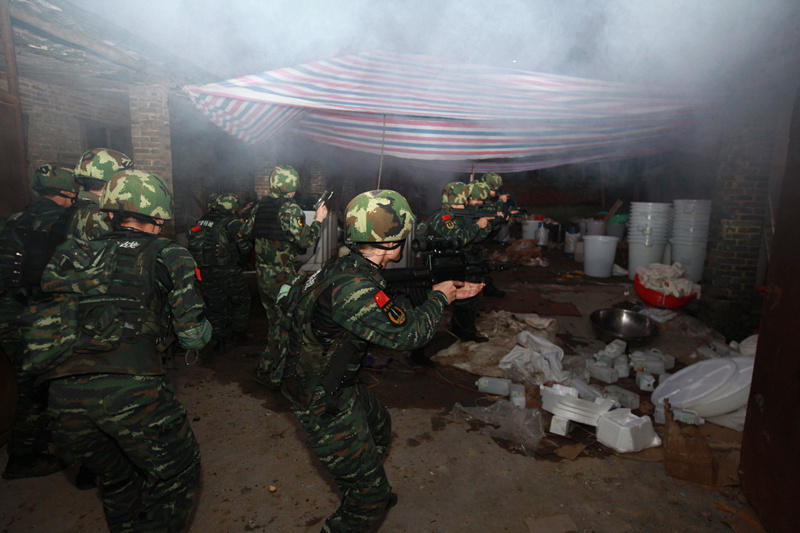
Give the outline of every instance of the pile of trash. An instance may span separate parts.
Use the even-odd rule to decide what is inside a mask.
[[[656,349],[636,350],[627,355],[627,344],[617,338],[587,360],[583,373],[568,372],[562,366],[564,351],[551,342],[528,331],[517,334],[517,344],[497,363],[504,376],[483,376],[475,384],[483,392],[510,398],[495,412],[481,414],[494,419],[494,424],[507,430],[516,426],[496,417],[520,409],[527,413],[526,391],[538,387],[542,401],[542,409],[552,414],[548,432],[563,436],[568,435],[575,422],[595,427],[597,441],[618,452],[634,452],[661,445],[661,440],[654,430],[653,421],[648,415],[638,416],[631,411],[640,409],[640,393],[614,385],[619,379],[634,375],[637,388],[643,392],[651,392],[655,423],[665,424],[665,400],[669,400],[674,419],[687,424],[702,424],[707,420],[738,431],[742,430],[752,374],[756,340],[749,338],[738,344],[715,346],[718,351],[708,349],[711,358],[690,365],[672,374],[667,372],[675,368],[675,357]],[[526,439],[528,448],[532,442],[529,433],[538,429],[527,428],[514,440]],[[607,384],[603,387],[589,384],[592,379]],[[529,413],[515,421],[531,418]]]

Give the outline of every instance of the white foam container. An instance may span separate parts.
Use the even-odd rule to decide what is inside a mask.
[[[654,431],[651,419],[647,416],[640,417],[632,414],[629,408],[621,408],[602,414],[598,419],[596,436],[598,441],[618,452],[624,453],[640,451],[647,448],[661,445],[661,440]]]

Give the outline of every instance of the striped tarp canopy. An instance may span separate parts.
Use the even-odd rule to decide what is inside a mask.
[[[225,131],[249,143],[262,143],[286,131],[340,148],[409,159],[452,171],[521,171],[572,163],[640,156],[668,150],[675,139],[683,135],[691,122],[691,107],[681,97],[613,82],[458,63],[427,56],[374,52],[339,57],[198,86],[183,87],[198,108]]]

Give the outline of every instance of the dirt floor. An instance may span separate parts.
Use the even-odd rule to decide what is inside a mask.
[[[743,501],[734,480],[714,489],[666,475],[661,447],[636,454],[616,454],[595,441],[593,428],[578,425],[567,438],[547,434],[536,450],[523,451],[513,442],[493,439],[491,427],[453,415],[453,405],[488,406],[498,399],[479,393],[473,384],[478,376],[441,364],[431,368],[410,365],[403,353],[376,350],[362,376],[391,410],[394,440],[385,467],[399,501],[380,528],[387,532],[539,532],[700,532],[755,531],[752,511]],[[263,338],[263,323],[258,308],[253,313],[254,342],[219,355],[206,350],[197,364],[187,366],[179,353],[170,372],[177,394],[188,410],[202,451],[203,473],[202,492],[191,532],[271,531],[282,532],[319,531],[322,520],[339,505],[335,487],[306,446],[304,436],[282,397],[254,382],[252,372]],[[567,355],[589,355],[605,345],[594,337],[588,317],[591,310],[637,299],[626,276],[599,280],[584,278],[579,265],[556,250],[545,254],[551,267],[526,267],[496,274],[497,285],[508,292],[505,298],[483,298],[483,310],[503,309],[517,313],[535,312],[558,320],[557,338]],[[72,469],[43,478],[0,482],[0,531],[92,532],[105,530],[100,503],[95,490],[79,491],[72,485]],[[662,348],[686,363],[698,341],[668,323],[649,346]],[[738,452],[739,432],[714,427],[728,451]],[[444,329],[437,337],[437,349],[451,342]],[[635,391],[632,379],[618,384]],[[530,405],[536,405],[536,394],[529,391]],[[5,448],[0,453],[0,466],[6,462]]]

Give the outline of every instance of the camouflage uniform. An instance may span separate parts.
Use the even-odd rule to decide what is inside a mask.
[[[249,256],[252,252],[252,243],[241,234],[242,221],[236,214],[239,202],[234,194],[226,194],[217,197],[210,211],[202,217],[189,229],[188,248],[198,265],[201,275],[198,286],[205,302],[207,316],[213,327],[213,336],[220,349],[226,338],[245,339],[250,312],[250,292],[245,280],[241,264],[242,258]]]
[[[459,212],[451,206],[458,205],[465,205],[468,201],[471,187],[467,184],[460,182],[451,182],[444,187],[442,195],[442,209],[432,214],[426,222],[418,226],[417,233],[422,235],[455,240],[462,249],[468,260],[474,261],[481,256],[471,244],[485,239],[491,227],[481,228],[477,225],[475,220],[460,216],[454,216]],[[479,304],[478,296],[453,302],[451,328],[453,332],[463,340],[474,340],[481,341],[487,339],[478,334],[475,327]],[[475,278],[468,281],[483,281]]]
[[[10,217],[0,237],[0,263],[2,282],[0,286],[0,342],[14,369],[18,395],[12,431],[8,445],[9,461],[3,474],[6,478],[27,477],[26,472],[32,472],[42,467],[39,475],[57,470],[54,459],[47,454],[50,433],[47,428],[49,420],[46,414],[47,402],[46,387],[35,386],[35,377],[22,371],[26,353],[24,337],[27,308],[44,299],[40,286],[42,273],[54,250],[66,238],[65,227],[72,210],[42,196],[24,210]],[[75,192],[75,187],[71,169],[61,169],[48,164],[36,169],[33,187],[42,194],[60,195],[59,191]],[[49,469],[43,462],[54,463]]]
[[[75,213],[71,219],[68,229],[68,234],[80,239],[89,240],[111,231],[111,225],[107,215],[99,209],[100,195],[89,191],[88,188],[96,188],[108,182],[115,173],[122,170],[133,168],[133,161],[126,155],[120,152],[105,148],[96,148],[83,153],[75,168],[75,178],[83,187],[79,193]]]
[[[427,344],[436,332],[447,298],[440,292],[430,291],[423,305],[411,307],[402,299],[392,298],[384,292],[386,285],[379,268],[355,250],[350,254],[333,260],[304,284],[302,305],[313,306],[311,318],[291,330],[293,352],[288,359],[283,391],[292,403],[292,411],[306,431],[311,448],[333,477],[342,495],[341,506],[324,522],[323,532],[365,532],[380,519],[395,501],[382,464],[391,439],[391,421],[389,413],[368,387],[356,382],[362,359],[370,343],[402,350],[409,350]],[[413,216],[404,198],[392,191],[372,191],[353,198],[346,211],[349,241],[395,242],[404,239],[411,227]]]
[[[297,189],[299,178],[297,171],[292,166],[277,166],[270,176],[270,194],[256,205],[250,217],[245,223],[242,232],[247,239],[254,239],[256,273],[259,293],[267,317],[268,337],[266,350],[259,362],[259,371],[263,370],[271,355],[271,350],[280,335],[279,328],[280,313],[275,304],[280,287],[297,275],[298,269],[295,258],[315,243],[319,237],[321,225],[317,220],[306,226],[304,211],[288,195]]]
[[[176,400],[164,371],[157,345],[173,331],[181,345],[188,349],[201,349],[211,336],[211,326],[203,316],[203,302],[194,288],[195,264],[187,250],[167,239],[130,228],[122,227],[91,241],[76,241],[60,246],[41,279],[43,289],[57,295],[75,295],[79,301],[78,326],[71,351],[40,379],[50,380],[50,412],[54,420],[53,438],[61,455],[68,461],[77,461],[96,474],[106,518],[110,531],[180,531],[186,527],[195,502],[200,473],[199,450],[184,407]],[[100,205],[123,219],[128,212],[147,217],[155,223],[172,218],[171,195],[158,176],[128,169],[115,174],[105,189]]]

